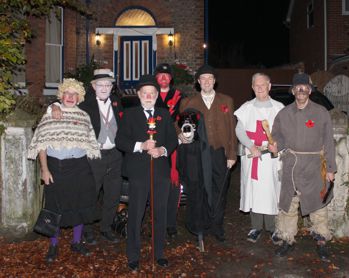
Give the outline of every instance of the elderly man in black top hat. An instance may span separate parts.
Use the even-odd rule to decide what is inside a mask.
[[[312,223],[311,234],[317,243],[317,251],[320,258],[324,261],[329,261],[329,255],[325,243],[332,238],[328,226],[327,206],[333,196],[330,185],[333,181],[336,170],[335,151],[331,118],[328,112],[324,107],[313,102],[309,98],[312,90],[312,86],[309,76],[304,73],[294,74],[292,92],[295,97],[295,102],[282,109],[277,115],[273,124],[272,135],[277,144],[268,147],[273,152],[280,150],[285,150],[282,159],[283,164],[278,219],[276,232],[283,241],[282,246],[275,251],[277,256],[285,256],[294,249],[295,239],[298,229],[298,212],[299,208],[303,216],[309,215]]]
[[[155,105],[158,107],[162,107],[168,109],[168,110],[174,123],[175,122],[179,111],[180,102],[182,98],[181,92],[173,86],[173,74],[172,69],[170,65],[166,63],[163,63],[156,66],[155,73],[155,77],[160,88],[159,97],[158,97]],[[176,221],[178,206],[179,206],[180,190],[179,176],[176,163],[177,159],[177,152],[176,150],[170,155],[171,167],[171,185],[169,193],[167,213],[167,233],[169,237],[175,237],[177,233],[177,227]]]
[[[79,104],[79,108],[87,112],[90,117],[101,151],[101,159],[91,160],[90,163],[95,181],[96,185],[96,199],[101,202],[101,218],[99,227],[102,238],[108,241],[115,243],[119,241],[112,231],[111,226],[119,202],[122,182],[121,173],[122,153],[115,148],[116,133],[119,127],[120,118],[122,111],[121,103],[117,96],[111,94],[114,81],[113,72],[109,69],[96,69],[91,83],[94,93],[88,95],[83,102]],[[85,225],[83,236],[87,244],[96,244],[92,225]],[[60,111],[57,105],[52,105],[53,112],[56,114],[56,117],[60,117]]]
[[[119,149],[125,153],[123,172],[125,176],[129,178],[129,213],[127,229],[127,244],[126,248],[128,260],[128,267],[133,271],[138,270],[139,266],[140,252],[140,237],[142,220],[150,193],[150,182],[153,177],[154,201],[155,258],[158,265],[164,267],[168,265],[168,261],[164,257],[164,249],[166,233],[166,219],[167,203],[170,185],[170,168],[169,157],[177,145],[177,137],[175,128],[173,122],[167,109],[156,107],[155,105],[159,92],[159,86],[154,76],[150,75],[145,75],[140,78],[137,88],[137,92],[141,105],[125,110],[117,136],[116,144]],[[151,158],[153,166],[151,169]]]

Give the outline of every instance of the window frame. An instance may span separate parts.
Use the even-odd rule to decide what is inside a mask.
[[[62,81],[63,77],[63,56],[64,36],[64,11],[63,7],[57,7],[54,9],[59,9],[60,11],[60,43],[58,44],[53,43],[49,42],[46,41],[46,34],[45,37],[45,52],[46,54],[46,50],[48,46],[54,47],[58,47],[59,49],[59,54],[60,56],[58,66],[59,78],[59,82],[48,82],[47,79],[46,74],[46,70],[49,62],[51,64],[50,58],[48,62],[45,55],[45,87],[48,88],[58,88],[59,83]],[[52,94],[46,90],[44,92],[45,96],[47,94]],[[53,15],[56,16],[56,15],[53,10]],[[45,20],[50,20],[51,16],[50,17]],[[46,30],[45,32],[49,31],[50,30]]]
[[[315,26],[314,21],[315,21],[314,18],[314,0],[310,0],[307,5],[306,8],[307,24],[307,29],[309,29]]]
[[[349,15],[349,1],[347,0],[342,0],[342,15]]]

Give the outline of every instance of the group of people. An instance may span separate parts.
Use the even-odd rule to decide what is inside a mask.
[[[177,233],[176,217],[180,196],[180,185],[184,184],[188,193],[186,225],[189,231],[206,235],[211,234],[220,242],[225,242],[224,215],[230,178],[230,170],[237,161],[237,137],[246,150],[246,155],[241,157],[241,195],[240,210],[250,213],[252,228],[247,237],[249,241],[256,242],[260,237],[264,224],[274,243],[281,245],[275,253],[282,257],[294,248],[299,204],[303,215],[310,214],[313,225],[312,234],[318,243],[318,251],[323,260],[329,257],[324,243],[331,238],[327,225],[326,205],[331,199],[331,195],[324,201],[320,196],[320,191],[328,188],[328,182],[333,181],[336,170],[330,118],[326,110],[309,100],[312,86],[307,75],[302,74],[295,77],[292,91],[296,99],[294,104],[286,107],[268,97],[271,86],[270,77],[260,72],[252,77],[252,85],[256,98],[244,104],[234,113],[233,98],[215,91],[217,75],[214,68],[205,64],[198,69],[195,78],[201,89],[200,93],[184,98],[181,92],[173,87],[173,74],[169,64],[159,64],[155,70],[155,75],[142,75],[136,89],[140,102],[138,106],[123,110],[119,99],[111,93],[115,80],[110,69],[96,69],[91,84],[94,92],[86,93],[81,83],[74,79],[64,79],[58,89],[58,102],[51,105],[37,127],[29,149],[28,157],[34,159],[39,156],[42,179],[44,183],[45,207],[62,214],[61,227],[73,227],[72,251],[87,256],[91,253],[85,244],[97,244],[92,224],[98,219],[101,237],[113,243],[119,242],[111,227],[119,201],[123,175],[129,179],[129,194],[126,251],[129,267],[133,272],[139,269],[142,224],[147,204],[150,200],[151,182],[153,187],[154,235],[154,253],[157,265],[165,267],[169,264],[164,254],[166,236],[175,237]],[[58,233],[51,238],[46,260],[51,263],[58,257]],[[267,119],[272,132],[268,135],[261,124]],[[188,124],[193,134],[188,136]],[[189,118],[195,118],[194,125]],[[270,141],[271,135],[275,142]]]
[[[253,243],[257,241],[261,235],[263,228],[270,233],[272,243],[279,245],[274,254],[281,257],[285,256],[294,249],[296,236],[298,229],[298,213],[299,207],[302,216],[310,216],[311,224],[310,233],[316,242],[318,256],[324,261],[329,261],[329,254],[325,243],[332,238],[328,226],[327,206],[333,196],[330,183],[334,181],[334,176],[336,171],[335,154],[332,125],[330,115],[324,107],[309,100],[313,87],[310,77],[304,73],[298,73],[294,75],[292,85],[292,93],[296,99],[293,103],[285,107],[280,103],[270,98],[269,93],[271,86],[270,78],[266,74],[258,73],[252,77],[252,88],[255,93],[256,97],[242,105],[235,113],[238,120],[236,128],[236,134],[245,151],[245,155],[241,157],[241,191],[240,210],[250,213],[252,228],[246,238]],[[272,131],[266,130],[265,121]]]

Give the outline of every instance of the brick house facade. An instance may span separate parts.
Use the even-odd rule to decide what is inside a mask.
[[[292,13],[290,19],[290,61],[293,63],[304,62],[306,71],[310,73],[320,70],[331,70],[336,74],[340,73],[348,75],[349,59],[349,0],[291,0],[290,9]]]
[[[88,5],[94,16],[90,20],[68,9],[61,10],[61,21],[57,22],[54,36],[50,32],[52,26],[44,19],[31,19],[35,37],[25,48],[25,53],[27,60],[24,79],[26,87],[31,95],[38,96],[54,94],[56,86],[61,80],[65,73],[74,71],[79,65],[87,64],[92,58],[102,67],[111,68],[119,82],[124,78],[122,85],[132,87],[134,83],[126,82],[130,80],[136,82],[141,74],[152,73],[157,63],[167,62],[172,64],[176,61],[187,64],[190,68],[195,69],[204,63],[204,50],[202,46],[204,42],[205,0],[197,0],[155,1],[147,0],[139,1],[125,0],[121,1],[99,0],[90,0]],[[171,47],[168,42],[169,33],[174,34],[174,41]],[[100,34],[98,46],[96,42],[96,34]],[[54,62],[50,61],[51,55],[56,56]],[[52,73],[52,80],[47,79]],[[124,22],[119,21],[126,18]]]

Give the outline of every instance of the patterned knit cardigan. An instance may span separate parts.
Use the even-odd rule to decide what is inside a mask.
[[[59,150],[63,148],[67,149],[74,148],[86,149],[87,157],[92,158],[100,158],[101,156],[100,149],[88,114],[77,107],[71,108],[66,108],[62,107],[62,117],[60,121],[52,118],[51,113],[46,113],[41,120],[34,133],[34,135],[28,149],[28,159],[35,159],[41,150],[45,150],[50,147],[56,150]]]

